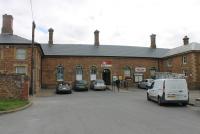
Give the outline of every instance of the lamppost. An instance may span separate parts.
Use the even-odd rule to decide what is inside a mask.
[[[33,78],[34,70],[34,40],[35,34],[34,36],[35,32],[35,28],[36,26],[34,20],[32,23],[32,38],[31,53],[31,80],[30,93],[33,97],[34,93],[34,76]]]

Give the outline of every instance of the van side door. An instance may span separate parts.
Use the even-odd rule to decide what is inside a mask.
[[[154,99],[153,98],[154,94],[154,81],[151,86],[148,90],[148,91],[150,98]]]

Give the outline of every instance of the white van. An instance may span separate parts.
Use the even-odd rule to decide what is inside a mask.
[[[189,103],[189,94],[186,80],[184,79],[156,79],[158,80],[154,80],[151,87],[147,90],[147,100],[153,100],[157,101],[159,105],[162,105],[164,103],[180,103],[185,106]]]

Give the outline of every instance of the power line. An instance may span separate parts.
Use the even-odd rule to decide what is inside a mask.
[[[30,2],[31,12],[32,16],[32,20],[34,20],[33,8],[32,4],[32,0],[28,1]]]

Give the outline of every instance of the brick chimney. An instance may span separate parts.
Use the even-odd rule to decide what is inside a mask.
[[[152,34],[151,36],[150,34],[151,44],[150,48],[156,48],[156,34]]]
[[[99,31],[97,30],[95,30],[94,35],[94,44],[97,48],[99,45]]]
[[[3,34],[13,34],[13,19],[12,15],[8,15],[6,14],[4,15],[3,16],[3,20],[1,32]]]
[[[183,39],[183,41],[184,45],[188,45],[189,43],[189,39],[186,35]]]
[[[49,39],[48,43],[49,45],[53,45],[53,34],[54,30],[51,28],[49,28],[48,32],[49,30]]]

